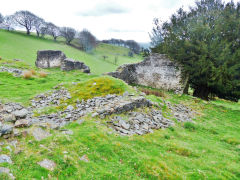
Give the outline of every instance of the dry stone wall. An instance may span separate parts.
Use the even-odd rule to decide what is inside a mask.
[[[159,54],[152,54],[152,55],[148,57],[143,61],[139,63],[131,64],[127,64],[119,67],[116,72],[107,73],[114,77],[121,79],[130,84],[135,84],[153,87],[154,88],[169,90],[172,90],[178,93],[182,94],[187,82],[188,78],[186,78],[181,71],[182,67],[168,59],[165,55]]]

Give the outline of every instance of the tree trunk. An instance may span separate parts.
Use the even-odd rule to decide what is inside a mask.
[[[36,31],[37,35],[38,38],[40,35],[39,31]]]
[[[184,89],[183,93],[188,95],[189,94],[188,89],[189,91],[189,81],[188,81]]]
[[[209,98],[208,97],[210,92],[208,87],[206,86],[201,86],[197,87],[194,91],[193,96],[200,98],[204,100],[208,100]]]
[[[27,35],[30,35],[30,31],[31,30],[27,29]]]
[[[57,37],[54,37],[54,41],[56,41]]]

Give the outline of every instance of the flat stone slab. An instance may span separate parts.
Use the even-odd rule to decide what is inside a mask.
[[[51,171],[53,171],[56,166],[56,165],[53,161],[46,159],[42,160],[44,161],[38,162],[38,163],[40,166]]]
[[[31,132],[32,135],[34,136],[35,140],[40,141],[43,139],[47,138],[48,137],[52,135],[50,133],[46,131],[41,128],[34,128]]]

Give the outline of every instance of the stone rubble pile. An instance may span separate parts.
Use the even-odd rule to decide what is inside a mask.
[[[31,102],[32,105],[27,108],[24,107],[19,104],[15,103],[0,104],[0,136],[7,138],[11,136],[17,136],[21,134],[18,129],[19,128],[28,127],[34,124],[41,127],[49,127],[52,129],[58,129],[73,121],[75,121],[88,114],[91,113],[92,117],[97,117],[104,118],[107,116],[114,114],[128,113],[127,116],[126,122],[119,116],[114,117],[108,124],[119,133],[127,135],[136,134],[140,135],[152,132],[152,129],[166,128],[175,124],[171,121],[163,117],[161,111],[154,110],[154,107],[148,113],[144,112],[133,112],[136,108],[147,107],[152,107],[154,104],[141,95],[137,96],[126,92],[122,96],[114,95],[108,95],[104,97],[97,97],[83,101],[77,100],[75,106],[65,104],[67,109],[57,111],[57,113],[45,114],[36,117],[33,112],[44,110],[44,108],[49,107],[57,108],[63,100],[71,99],[71,95],[66,88],[60,87],[62,88],[36,96]],[[171,109],[174,116],[179,122],[191,121],[193,115],[192,110],[183,105],[172,105],[168,102],[167,104],[170,110]]]
[[[4,105],[0,103],[0,136],[5,136],[3,137],[7,138],[13,133],[14,137],[16,135],[18,135],[18,131],[14,128],[27,127],[31,125],[31,118],[32,114],[31,112],[31,108],[27,109],[17,103],[10,103],[4,104]]]
[[[136,97],[129,95],[120,96],[114,95],[108,95],[104,97],[97,97],[84,101],[84,100],[76,102],[76,108],[70,105],[63,111],[58,111],[58,113],[47,115],[42,115],[38,117],[32,117],[32,124],[49,124],[52,129],[57,129],[69,123],[78,119],[83,116],[89,114],[87,113],[92,113],[92,117],[98,116],[101,118],[103,118],[114,113],[118,114],[132,110],[140,107],[151,106],[151,102],[147,100],[142,96]],[[71,97],[67,90],[62,89],[60,90],[55,90],[52,95],[48,96],[42,94],[36,97],[37,100],[32,100],[32,105],[35,107],[45,107],[46,105],[50,105],[51,101],[55,105],[59,105],[60,99],[67,99],[71,98]]]
[[[167,102],[167,105],[168,107],[171,111],[174,116],[177,120],[177,121],[182,122],[191,122],[193,117],[194,117],[194,114],[193,110],[181,104],[176,104],[172,105],[171,103]]]
[[[0,68],[0,72],[5,72],[12,73],[16,76],[21,76],[23,73],[23,71],[19,69],[15,68],[10,68],[2,66]]]
[[[136,134],[141,135],[154,132],[153,131],[153,129],[167,128],[174,125],[174,122],[163,117],[161,111],[155,110],[151,111],[147,113],[139,112],[131,112],[127,114],[127,120],[122,120],[124,119],[120,116],[115,116],[109,121],[108,122],[113,129],[119,133],[123,135],[131,135]]]
[[[36,108],[45,107],[53,105],[60,105],[60,101],[63,100],[71,99],[71,95],[70,94],[67,90],[63,88],[63,89],[51,91],[47,92],[48,93],[38,95],[32,100],[31,101],[32,106]]]

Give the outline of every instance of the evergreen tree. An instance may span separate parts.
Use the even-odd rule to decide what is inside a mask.
[[[189,84],[194,90],[194,96],[207,100],[210,94],[213,94],[225,99],[238,100],[240,96],[240,20],[239,16],[240,12],[240,4],[235,5],[233,2],[226,4],[223,3],[219,0],[203,0],[196,2],[196,7],[192,8],[191,7],[189,12],[185,12],[183,9],[179,9],[176,14],[172,15],[170,22],[168,21],[161,24],[157,24],[154,30],[157,31],[162,40],[158,45],[153,48],[153,52],[157,52],[166,54],[173,60],[182,64],[184,68],[184,72],[189,75]]]

